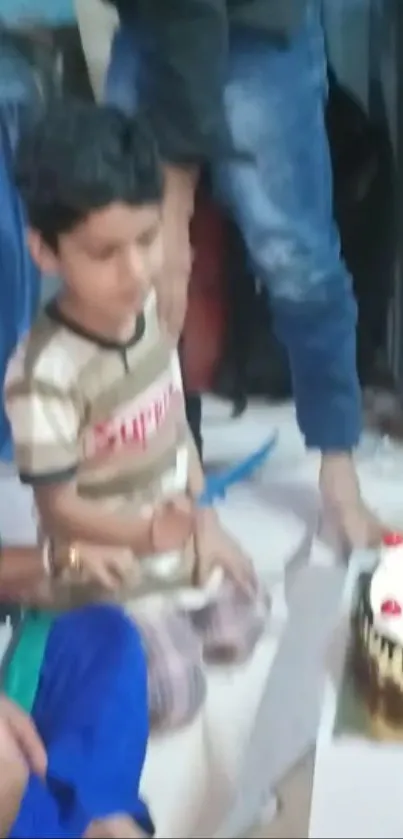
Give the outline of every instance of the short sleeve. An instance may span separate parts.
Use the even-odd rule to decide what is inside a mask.
[[[58,385],[34,377],[18,377],[7,375],[5,387],[5,406],[11,427],[15,458],[22,482],[33,485],[68,481],[75,475],[79,460],[79,438],[80,420],[78,408],[70,391],[63,389],[63,384]]]
[[[172,382],[175,390],[182,394],[183,394],[183,382],[181,369],[178,352],[174,349],[171,355],[171,370]]]

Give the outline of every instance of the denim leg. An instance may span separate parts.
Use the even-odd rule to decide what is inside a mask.
[[[0,177],[1,199],[0,228],[0,267],[1,275],[0,298],[0,375],[2,389],[8,361],[19,340],[30,327],[39,303],[39,272],[32,260],[26,242],[26,223],[24,210],[13,177],[14,150],[17,143],[20,130],[20,123],[25,107],[21,101],[1,101],[1,94],[6,91],[0,91]],[[10,429],[2,401],[0,407],[0,459],[5,460],[12,460],[13,455]]]
[[[0,386],[2,391],[7,363],[18,341],[30,327],[39,302],[39,273],[30,256],[26,243],[24,210],[14,183],[13,171],[14,151],[19,138],[21,118],[24,112],[37,98],[36,85],[32,71],[25,59],[9,44],[0,41],[0,179],[1,201],[0,224],[0,271],[1,277],[0,298]],[[1,401],[0,406],[0,460],[13,460],[13,450],[9,424]]]
[[[139,102],[138,95],[142,59],[135,31],[129,26],[120,26],[115,34],[112,45],[110,61],[106,77],[104,97],[106,102],[117,106],[129,114],[133,114],[137,110]]]
[[[324,122],[324,108],[327,86],[323,35],[315,6],[310,6],[305,23],[288,48],[277,46],[258,34],[236,32],[232,34],[229,72],[225,93],[226,116],[235,148],[242,153],[238,160],[221,162],[213,168],[213,179],[218,195],[231,210],[241,228],[257,275],[268,286],[277,335],[287,348],[291,365],[298,421],[307,445],[325,451],[350,450],[358,441],[361,419],[361,402],[356,366],[356,308],[350,278],[340,256],[339,236],[333,218],[330,156]]]

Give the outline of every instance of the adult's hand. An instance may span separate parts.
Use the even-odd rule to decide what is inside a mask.
[[[84,839],[141,839],[147,836],[141,828],[126,814],[118,814],[102,820],[97,820],[91,823],[84,835]]]
[[[334,521],[340,533],[351,549],[358,549],[380,545],[384,528],[380,520],[368,509],[361,496],[358,479],[355,469],[353,458],[348,453],[330,454],[325,453],[322,457],[320,476],[320,486],[325,513],[329,514]]]
[[[45,776],[47,764],[47,758],[44,746],[32,720],[23,710],[5,697],[0,697],[0,766],[3,766],[3,774],[7,767],[18,766],[28,769],[41,776]]]
[[[77,547],[78,565],[76,578],[73,570],[72,574],[67,577],[71,581],[79,584],[93,584],[97,585],[106,592],[117,592],[134,579],[138,570],[131,550],[117,547],[91,545],[81,542]]]
[[[43,777],[45,775],[47,762],[45,750],[34,724],[30,717],[5,697],[0,697],[0,704],[0,836],[8,836],[17,815],[31,771]]]
[[[113,593],[120,590],[135,577],[137,568],[133,553],[129,548],[95,545],[83,542],[75,542],[74,546],[55,543],[53,560],[56,572],[56,587],[63,591],[63,584],[79,586],[96,585],[101,591]],[[52,591],[53,582],[50,578],[49,584]]]
[[[71,545],[62,543],[55,543],[53,562],[56,576],[45,577],[35,584],[30,583],[25,589],[20,585],[16,590],[16,600],[23,605],[33,605],[45,609],[65,609],[74,604],[81,605],[121,593],[128,586],[132,587],[139,575],[139,567],[131,550],[120,547],[100,546],[78,542],[74,542],[74,554],[75,564],[71,566]]]

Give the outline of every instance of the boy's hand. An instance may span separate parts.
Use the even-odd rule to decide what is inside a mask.
[[[222,527],[215,512],[211,509],[198,511],[195,534],[196,538],[198,584],[202,585],[207,582],[215,567],[220,567],[226,576],[232,579],[248,596],[252,596],[257,592],[258,582],[252,561],[244,554],[241,548],[236,542]]]
[[[194,505],[191,499],[185,495],[180,495],[172,499],[161,505],[154,511],[151,521],[151,531],[152,551],[156,554],[184,548],[189,539],[193,535],[195,524],[195,516]]]

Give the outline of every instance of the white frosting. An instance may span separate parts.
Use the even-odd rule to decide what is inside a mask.
[[[403,544],[391,546],[382,546],[379,564],[372,577],[370,588],[370,602],[372,610],[375,629],[382,635],[403,646]]]

